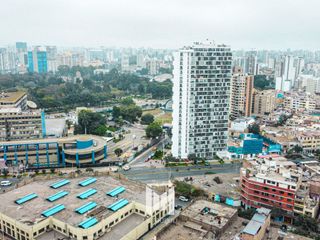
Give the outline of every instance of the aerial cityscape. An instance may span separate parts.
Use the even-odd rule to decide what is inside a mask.
[[[0,240],[31,240],[252,240],[320,240],[320,60],[319,3],[315,0],[276,1],[232,0],[228,1],[202,0],[194,2],[188,0],[156,1],[138,0],[133,2],[125,0],[115,1],[91,0],[50,1],[30,0],[28,4],[20,0],[4,0],[0,5],[0,145]]]

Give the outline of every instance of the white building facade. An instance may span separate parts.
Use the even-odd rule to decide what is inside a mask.
[[[226,149],[227,145],[229,112],[230,90],[232,55],[230,47],[223,45],[217,45],[213,42],[209,42],[202,43],[196,43],[192,46],[181,48],[174,56],[173,101],[173,121],[172,152],[173,156],[185,159],[192,153],[199,157],[210,159],[219,151]]]

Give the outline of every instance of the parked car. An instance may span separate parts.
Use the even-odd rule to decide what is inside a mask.
[[[190,200],[188,198],[184,196],[180,196],[179,199],[179,200],[184,202],[188,202]]]
[[[3,186],[10,186],[12,183],[10,181],[6,180],[2,181],[1,181],[0,185]]]

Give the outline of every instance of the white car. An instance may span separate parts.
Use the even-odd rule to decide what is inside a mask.
[[[0,185],[3,186],[10,186],[11,184],[11,182],[7,180],[3,181],[1,181]]]
[[[189,199],[183,196],[181,196],[180,195],[179,200],[183,202],[188,202],[189,200]]]
[[[124,171],[127,171],[131,169],[131,167],[127,165],[126,164],[123,168]]]

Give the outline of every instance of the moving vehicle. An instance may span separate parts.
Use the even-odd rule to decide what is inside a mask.
[[[0,185],[3,186],[10,186],[12,183],[10,181],[6,180],[2,181],[1,181]]]
[[[130,166],[126,165],[124,167],[123,165],[123,170],[126,171],[130,170],[132,168]]]
[[[188,198],[184,196],[180,196],[179,199],[179,200],[183,202],[187,202],[190,200]]]
[[[183,208],[182,207],[181,205],[176,205],[175,208],[175,210],[179,210]]]

